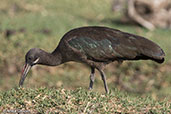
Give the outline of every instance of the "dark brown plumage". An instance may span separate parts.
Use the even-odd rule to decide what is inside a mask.
[[[104,27],[90,26],[92,27],[83,27],[74,29],[65,34],[59,43],[59,44],[55,50],[51,53],[49,53],[37,48],[34,48],[28,51],[26,55],[26,64],[23,71],[22,76],[19,83],[20,86],[23,85],[24,80],[32,65],[39,64],[51,66],[56,66],[66,62],[73,61],[80,62],[88,65],[91,67],[90,82],[89,89],[93,88],[94,77],[95,69],[99,71],[103,81],[106,93],[108,93],[108,88],[106,82],[106,77],[103,71],[103,69],[107,64],[113,62],[113,61],[136,60],[145,60],[149,59],[159,63],[163,63],[164,61],[164,56],[165,56],[164,52],[158,45],[151,41],[147,39],[140,36],[135,35],[123,32],[120,31],[115,29]]]

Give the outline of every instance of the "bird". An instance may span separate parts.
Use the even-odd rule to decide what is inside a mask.
[[[89,66],[91,70],[90,75],[89,90],[92,90],[95,79],[95,70],[99,71],[102,80],[104,85],[105,92],[109,94],[109,91],[106,80],[106,76],[103,70],[107,64],[111,63],[115,61],[122,62],[126,60],[151,60],[158,63],[163,63],[165,59],[164,60],[165,55],[164,51],[160,48],[160,46],[148,39],[138,35],[132,34],[115,29],[107,27],[101,26],[85,26],[83,27],[75,28],[71,30],[65,34],[64,35],[59,42],[58,46],[51,52],[47,52],[41,49],[37,48],[33,48],[28,51],[25,56],[25,63],[19,83],[19,86],[22,87],[25,79],[29,71],[32,67],[33,66],[38,64],[40,65],[53,66],[57,66],[67,62],[73,61],[85,64]]]

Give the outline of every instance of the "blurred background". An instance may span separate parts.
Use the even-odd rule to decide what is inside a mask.
[[[149,61],[135,61],[133,62],[127,61],[120,65],[116,62],[113,63],[107,66],[105,70],[107,77],[107,82],[112,92],[116,88],[123,91],[133,95],[150,96],[155,99],[162,100],[166,98],[171,101],[171,28],[171,2],[168,0],[147,0],[150,2],[145,2],[142,0],[128,0],[126,3],[125,0],[50,0],[11,0],[1,0],[0,9],[0,90],[5,91],[18,86],[18,83],[25,60],[25,53],[31,48],[35,47],[43,49],[51,53],[55,49],[63,35],[70,30],[77,27],[93,25],[104,26],[143,36],[155,42],[162,47],[166,54],[166,60],[162,65]],[[29,73],[24,85],[26,88],[37,88],[41,87],[54,88],[58,88],[62,87],[68,89],[75,89],[80,87],[88,89],[89,81],[90,68],[82,64],[71,62],[56,67],[38,66],[33,67]],[[104,94],[103,84],[98,73],[97,74],[93,91],[103,92]]]

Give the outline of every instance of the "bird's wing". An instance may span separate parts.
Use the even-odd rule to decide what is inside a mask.
[[[95,61],[101,61],[103,62],[111,60],[111,61],[116,60],[117,60],[121,59],[125,57],[130,58],[132,58],[136,56],[136,48],[132,48],[128,46],[124,46],[124,45],[120,43],[119,39],[115,38],[108,38],[97,40],[92,38],[86,37],[76,37],[78,38],[74,38],[68,41],[69,45],[73,48],[79,51],[87,56],[87,58],[91,59]]]

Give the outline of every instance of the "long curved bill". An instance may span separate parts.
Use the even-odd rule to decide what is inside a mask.
[[[24,66],[23,71],[22,69],[22,73],[19,83],[20,88],[23,84],[26,77],[28,73],[31,68],[31,65],[30,65],[26,63]]]

